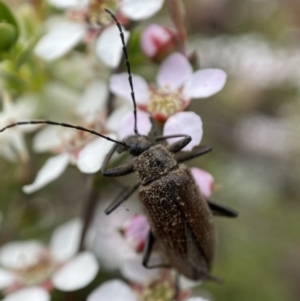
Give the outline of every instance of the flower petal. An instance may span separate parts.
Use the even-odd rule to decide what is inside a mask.
[[[40,256],[45,250],[45,246],[37,240],[29,240],[27,241],[16,241],[5,244],[0,250],[0,264],[5,267],[13,269],[20,269],[29,267],[35,264],[39,260]]]
[[[29,287],[17,291],[6,296],[2,301],[50,301],[50,297],[49,293],[40,287]]]
[[[132,112],[128,114],[121,120],[119,127],[119,137],[122,141],[125,137],[132,135],[134,135],[134,116]],[[152,126],[150,119],[150,115],[149,114],[142,111],[138,111],[137,114],[137,125],[139,134],[143,135],[147,135],[150,131]]]
[[[53,276],[52,280],[55,287],[60,290],[65,291],[72,291],[80,289],[84,287],[90,283],[95,277],[99,269],[99,265],[95,257],[92,253],[88,252],[81,253],[57,271]]]
[[[201,297],[193,297],[186,300],[187,301],[210,301],[207,299],[205,299]]]
[[[56,261],[61,262],[65,261],[69,259],[75,255],[78,249],[79,245],[80,237],[82,229],[82,222],[78,217],[56,228],[52,234],[50,242],[50,246],[52,254]]]
[[[81,172],[86,173],[95,173],[99,171],[101,167],[106,155],[112,147],[113,143],[103,138],[96,138],[87,144],[79,153],[77,162],[77,166]],[[116,139],[116,135],[112,134],[108,135],[108,136],[114,139]]]
[[[143,251],[150,228],[148,221],[146,216],[142,214],[136,214],[128,220],[125,224],[123,229],[124,233],[124,237],[129,245],[131,245],[137,252],[141,252]]]
[[[126,73],[119,73],[121,74],[116,74],[111,76],[110,81],[110,89],[114,94],[127,100],[133,105],[133,102],[131,96],[131,91],[128,79],[128,74]],[[134,88],[135,96],[137,104],[146,104],[149,98],[149,91],[147,82],[141,77],[137,75],[132,75],[133,84]]]
[[[180,134],[184,134],[192,136],[192,140],[185,148],[184,146],[183,150],[191,150],[195,146],[199,144],[202,138],[203,132],[202,125],[202,121],[200,117],[196,113],[192,112],[179,112],[169,117],[165,124],[163,134],[165,136]],[[168,143],[171,144],[183,138],[171,138],[173,139],[168,139]]]
[[[60,9],[81,9],[85,7],[89,2],[89,0],[47,0],[48,3],[53,6]]]
[[[13,284],[16,279],[16,277],[11,273],[5,270],[0,268],[0,290],[1,290]]]
[[[160,269],[149,269],[145,268],[142,264],[142,255],[132,254],[134,255],[129,255],[125,257],[123,263],[121,267],[121,272],[124,277],[129,280],[139,284],[144,285],[150,282],[157,277],[161,271]]]
[[[161,55],[166,53],[166,51],[170,51],[170,47],[173,46],[172,44],[175,39],[174,37],[174,33],[171,29],[155,24],[150,24],[143,32],[141,36],[141,48],[145,55],[150,58],[155,58]]]
[[[53,157],[47,160],[45,164],[43,166],[39,171],[33,183],[29,185],[25,185],[23,188],[23,191],[28,194],[34,192],[39,189],[43,187],[57,178],[61,175],[66,168],[70,160],[70,158],[68,154],[64,153],[61,154]]]
[[[97,288],[87,297],[87,301],[137,301],[138,299],[136,295],[135,295],[133,291],[127,284],[120,280],[111,280],[104,283]]]
[[[35,47],[34,51],[37,56],[46,61],[51,61],[61,57],[71,50],[74,47],[83,39],[85,33],[85,29],[83,24],[72,22],[67,22],[65,21],[54,27],[44,36],[41,38]]]
[[[156,80],[159,86],[163,88],[165,87],[169,90],[173,91],[181,87],[188,78],[192,73],[192,68],[189,62],[186,57],[179,53],[174,53],[164,60],[161,66]]]
[[[118,132],[118,130],[120,122],[124,116],[131,112],[132,112],[132,106],[126,104],[114,110],[113,111],[110,115],[106,121],[106,127],[108,130],[109,131],[116,133]]]
[[[77,112],[83,116],[86,120],[88,123],[90,118],[94,118],[94,113],[104,111],[105,109],[106,101],[108,92],[107,85],[107,84],[102,81],[95,81],[89,84],[80,100],[80,103],[77,109]]]
[[[192,168],[190,169],[195,180],[200,190],[205,197],[209,198],[212,193],[213,189],[214,179],[212,175],[204,170],[197,168]]]
[[[74,134],[74,130],[72,129],[63,128],[50,126],[45,126],[34,136],[33,143],[33,147],[36,152],[45,152],[56,149],[59,149],[61,146],[65,137],[62,137],[61,133],[66,130],[70,133]]]
[[[140,0],[134,0],[136,1],[128,0],[123,0],[121,6],[121,12],[130,19],[136,21],[149,18],[162,8],[164,1],[165,0],[146,0],[148,1]]]
[[[122,56],[122,44],[119,37],[119,32],[117,26],[111,25],[104,29],[99,37],[96,42],[96,48],[95,50],[98,57],[108,66],[112,68],[116,68],[119,64]],[[126,44],[130,36],[129,32],[124,29],[123,28],[125,42]]]
[[[224,86],[226,81],[227,75],[223,70],[219,69],[204,69],[198,71],[191,75],[187,81],[184,86],[183,93],[184,97],[188,99],[193,98],[202,98],[209,97],[215,94],[221,90]]]

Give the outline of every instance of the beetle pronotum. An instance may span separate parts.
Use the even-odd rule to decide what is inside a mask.
[[[137,117],[136,104],[129,59],[121,26],[113,13],[106,9],[118,26],[122,42],[134,109],[134,135],[128,136],[122,141],[118,141],[92,130],[78,126],[46,120],[30,121],[22,121],[11,124],[1,129],[0,132],[15,126],[27,124],[42,124],[57,125],[76,129],[96,135],[115,143],[111,150],[105,158],[101,171],[104,176],[115,177],[126,175],[134,172],[138,173],[139,181],[133,187],[125,191],[122,197],[113,201],[104,212],[109,215],[132,194],[137,190],[143,207],[148,218],[151,229],[149,233],[147,242],[144,252],[143,265],[150,268],[149,263],[151,252],[156,240],[161,251],[171,267],[175,268],[179,273],[193,280],[217,280],[210,273],[215,251],[215,228],[212,215],[218,215],[230,217],[237,217],[237,211],[204,199],[187,166],[181,163],[211,151],[212,147],[202,147],[194,151],[178,154],[191,140],[190,136],[180,134],[176,135],[155,137],[155,142],[171,138],[181,137],[182,139],[168,146],[152,143],[148,137],[139,134],[137,126]],[[134,157],[131,163],[110,169],[106,169],[112,155],[116,152],[128,151]],[[156,267],[163,265],[151,266]]]

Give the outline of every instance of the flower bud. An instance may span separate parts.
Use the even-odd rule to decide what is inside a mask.
[[[175,49],[176,45],[176,33],[172,29],[155,24],[150,24],[143,32],[141,38],[141,48],[145,55],[151,59],[156,62],[160,62],[169,54]]]

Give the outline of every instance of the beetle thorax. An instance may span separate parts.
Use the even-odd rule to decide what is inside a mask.
[[[149,183],[155,180],[168,173],[172,169],[177,166],[177,162],[174,158],[173,154],[166,149],[163,145],[157,145],[152,147],[134,159],[133,163],[135,172],[137,172],[141,182],[144,185]]]

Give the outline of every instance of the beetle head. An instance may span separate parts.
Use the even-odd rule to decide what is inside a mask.
[[[133,135],[125,138],[123,141],[126,145],[126,147],[121,145],[117,147],[117,152],[120,153],[127,150],[130,154],[134,156],[138,156],[148,149],[152,146],[152,144],[147,136],[141,135]]]

